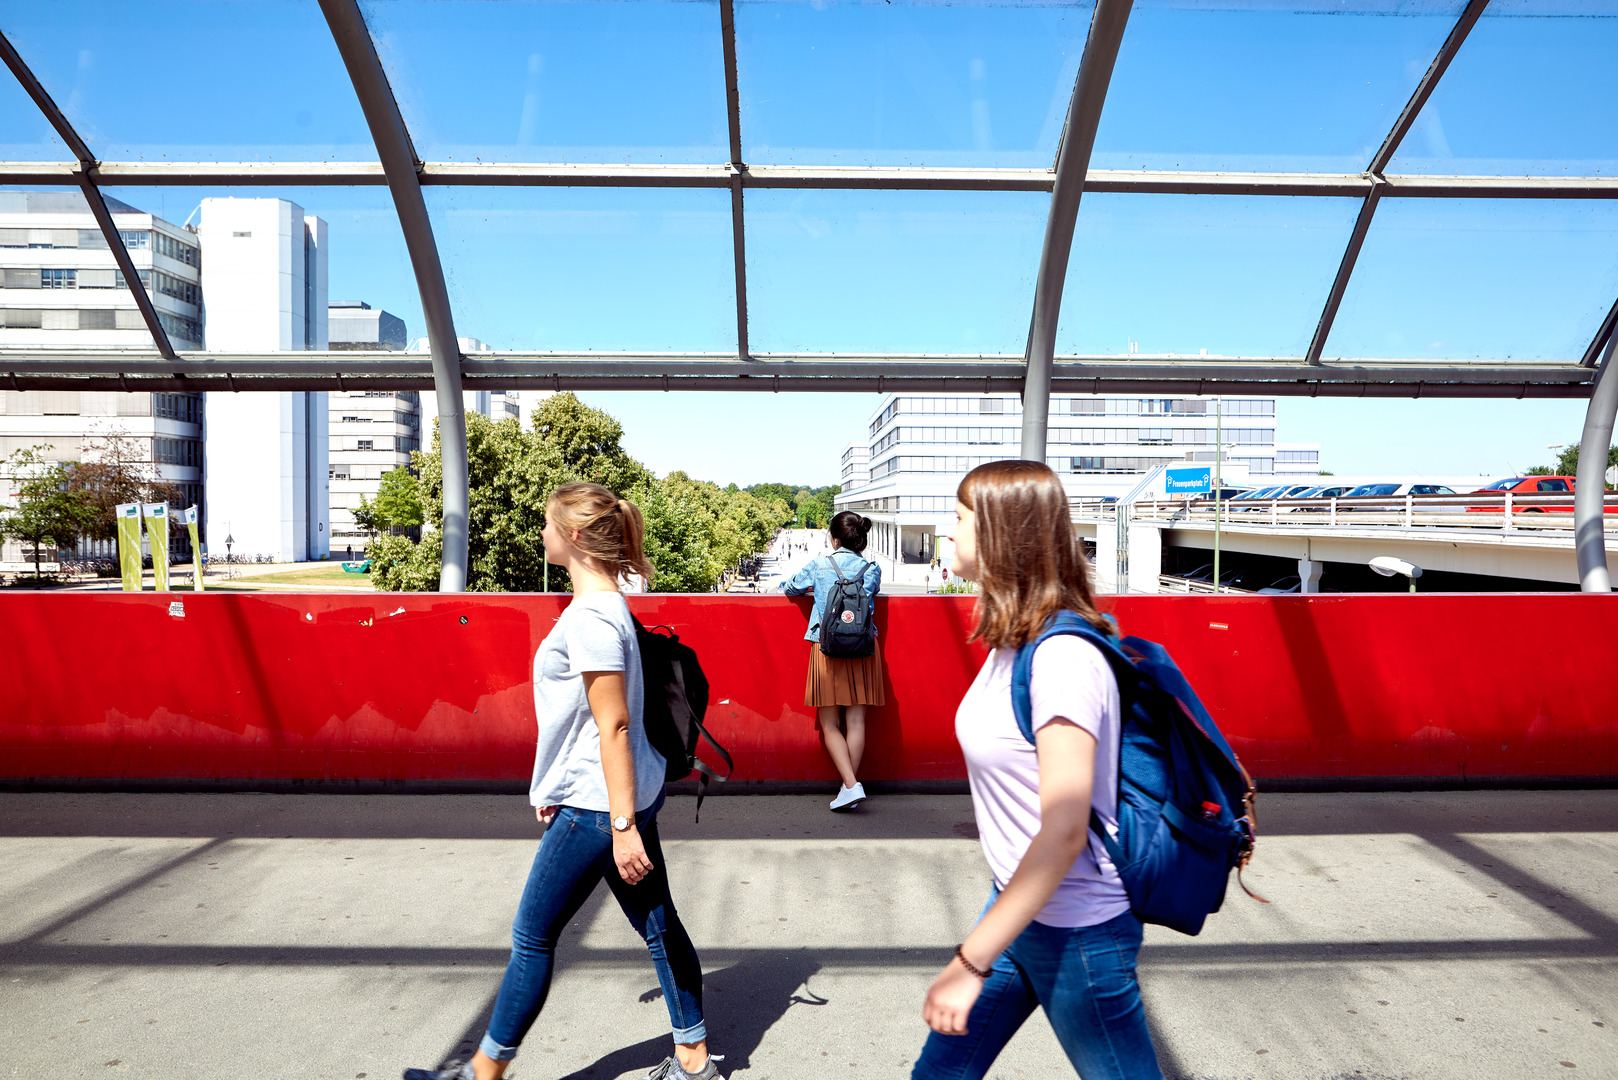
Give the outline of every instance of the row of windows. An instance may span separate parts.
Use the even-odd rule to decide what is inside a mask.
[[[418,413],[397,411],[391,415],[391,422],[414,429],[419,427],[420,419]],[[390,422],[386,418],[379,421],[378,417],[372,415],[344,414],[339,421],[343,423],[355,423]]]
[[[7,308],[0,310],[0,327],[10,328],[56,330],[145,330],[145,324],[138,310],[131,308],[103,309],[72,309],[60,310]]]
[[[0,230],[0,248],[17,248],[42,249],[63,248],[68,249],[83,248],[106,249],[107,245],[103,234],[98,229],[31,229],[5,228]]]
[[[158,270],[155,274],[155,291],[192,305],[201,306],[201,289],[197,284],[187,282]],[[148,282],[148,276],[143,270],[142,275],[143,284]]]
[[[157,393],[153,395],[155,416],[190,423],[201,423],[203,415],[203,400],[200,395]]]
[[[369,390],[364,392],[351,393],[349,397],[361,397],[371,399],[395,399],[419,406],[419,391],[383,391]]]
[[[1274,460],[1278,463],[1309,464],[1319,464],[1319,450],[1298,451],[1294,450],[1277,450]]]
[[[200,251],[195,247],[160,232],[155,233],[144,231],[120,231],[120,236],[126,248],[133,250],[153,250],[164,256],[194,267],[200,267]]]
[[[1213,402],[1178,398],[1125,399],[1084,397],[1052,400],[1051,412],[1081,415],[1209,415],[1217,410]],[[1021,411],[1021,403],[1017,398],[981,397],[906,397],[895,398],[871,423],[869,431],[872,438],[900,413],[985,414],[1015,415]],[[1223,401],[1217,409],[1225,416],[1274,415],[1275,405],[1273,400],[1236,399]]]
[[[165,331],[170,337],[184,340],[199,345],[203,340],[200,324],[196,320],[172,315],[159,311],[158,318]]]
[[[1055,444],[1088,445],[1105,445],[1123,443],[1183,444],[1205,444],[1214,442],[1215,431],[1210,428],[1051,428],[1048,441]],[[911,444],[933,443],[1014,446],[1020,441],[1020,432],[1014,428],[962,428],[945,427],[921,428],[901,427],[892,430],[872,445],[872,456],[877,455],[900,443]],[[1224,442],[1245,444],[1274,442],[1274,429],[1230,429],[1223,432]]]
[[[421,441],[419,437],[413,436],[401,436],[394,438],[381,438],[357,439],[353,449],[359,451],[393,451],[404,453],[419,451],[421,447]]]
[[[194,267],[200,267],[200,250],[158,231],[155,235],[155,250],[159,254]]]
[[[1145,471],[1165,462],[1162,458],[1081,456],[1071,458],[1070,472],[1120,472],[1137,473]]]
[[[200,467],[203,463],[203,445],[202,441],[162,438],[154,438],[153,443],[154,459],[157,463],[191,467]]]

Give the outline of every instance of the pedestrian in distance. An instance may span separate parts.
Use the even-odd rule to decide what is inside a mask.
[[[674,1054],[650,1073],[648,1080],[714,1080],[718,1059],[707,1054],[700,962],[670,896],[667,865],[659,840],[656,816],[664,801],[665,761],[648,741],[643,724],[644,682],[635,626],[619,586],[633,574],[650,581],[656,572],[643,553],[644,524],[638,507],[598,484],[577,482],[559,486],[547,502],[543,536],[546,561],[569,570],[574,596],[538,650],[533,667],[538,737],[530,800],[545,830],[514,920],[512,953],[481,1045],[469,1063],[443,1071],[407,1069],[404,1080],[491,1080],[503,1076],[546,1001],[552,977],[555,946],[563,930],[603,879],[651,953],[673,1028]]]
[[[828,656],[822,649],[822,622],[826,615],[827,600],[843,581],[857,582],[865,594],[865,611],[869,617],[870,605],[880,590],[881,572],[877,564],[862,557],[872,520],[848,510],[833,516],[828,529],[829,554],[811,560],[781,587],[789,596],[813,592],[813,602],[805,638],[810,644],[804,704],[815,709],[824,747],[840,777],[841,788],[829,807],[838,813],[855,809],[867,796],[857,776],[865,749],[867,709],[885,705],[882,662],[873,618],[869,627],[869,653],[855,657]]]
[[[979,920],[928,990],[922,1016],[931,1029],[911,1080],[977,1080],[988,1072],[998,1054],[1036,1007],[1042,1008],[1067,1056],[1083,1080],[1161,1080],[1135,973],[1143,926],[1102,843],[1091,831],[1092,812],[1112,837],[1117,835],[1117,781],[1122,720],[1119,688],[1107,660],[1095,645],[1071,634],[1048,638],[1033,653],[1031,684],[1033,744],[1019,730],[1012,703],[1012,667],[1019,647],[1035,640],[1054,614],[1071,610],[1107,635],[1117,633],[1095,607],[1080,539],[1072,531],[1062,481],[1042,462],[1012,460],[988,463],[969,472],[957,489],[953,569],[979,585],[973,638],[992,648],[957,710],[955,730],[965,758],[981,843],[994,880],[991,896]]]

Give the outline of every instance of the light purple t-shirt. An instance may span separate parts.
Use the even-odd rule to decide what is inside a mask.
[[[1016,649],[994,649],[958,707],[955,732],[965,757],[982,847],[998,888],[1005,888],[1041,824],[1037,749],[1018,730],[1011,702],[1011,676]],[[1094,645],[1068,634],[1049,639],[1036,649],[1031,678],[1032,723],[1035,732],[1059,716],[1079,726],[1097,739],[1092,804],[1111,835],[1117,835],[1116,803],[1120,726],[1120,700],[1116,681],[1104,657]],[[1100,925],[1130,909],[1126,891],[1100,840],[1092,832],[1089,844],[1035,920],[1055,928]]]

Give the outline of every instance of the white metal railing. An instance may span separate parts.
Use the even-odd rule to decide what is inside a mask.
[[[1498,532],[1573,533],[1573,493],[1477,492],[1452,495],[1409,495],[1384,497],[1244,499],[1222,500],[1218,517],[1231,526],[1260,525],[1317,529],[1321,527],[1358,528],[1369,526],[1484,529]],[[1131,505],[1130,518],[1139,521],[1214,523],[1216,505],[1211,498],[1190,499],[1139,499]],[[1114,519],[1116,500],[1080,498],[1071,501],[1073,516],[1087,519]],[[1618,493],[1604,496],[1606,532],[1618,534]]]

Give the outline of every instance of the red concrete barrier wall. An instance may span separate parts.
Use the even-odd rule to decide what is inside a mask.
[[[559,595],[13,594],[0,597],[0,778],[86,780],[489,782],[525,780],[530,774],[535,721],[530,681],[531,657],[567,600]],[[1179,661],[1250,770],[1259,778],[1374,778],[1618,777],[1618,596],[1565,594],[1389,595],[1306,597],[1122,597],[1108,602],[1126,631],[1161,641]],[[808,601],[774,597],[652,595],[630,599],[643,622],[669,624],[697,649],[714,688],[707,722],[735,754],[738,781],[831,781],[802,694],[808,646],[802,639]],[[971,598],[919,596],[878,600],[889,705],[873,712],[865,776],[876,781],[948,781],[965,776],[953,733],[953,710],[984,654],[967,643]]]

